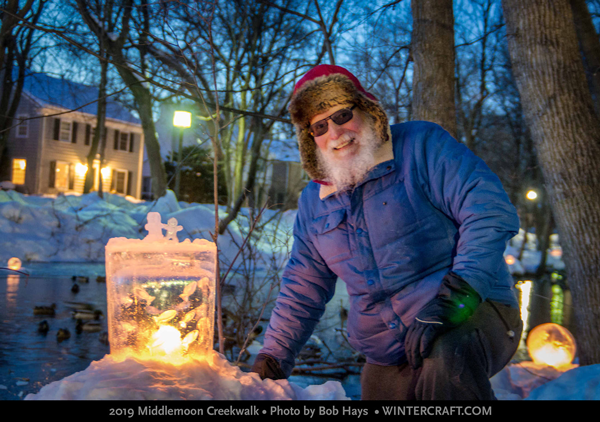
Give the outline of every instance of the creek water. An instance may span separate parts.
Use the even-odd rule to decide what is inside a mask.
[[[92,361],[101,359],[110,351],[108,343],[101,341],[107,330],[106,323],[106,283],[96,281],[96,276],[104,276],[104,264],[68,264],[28,264],[22,271],[30,273],[29,277],[4,270],[0,271],[0,400],[20,400],[30,393],[37,393],[40,388],[49,383],[86,369]],[[91,308],[102,312],[100,331],[94,332],[82,331],[78,334],[76,329],[77,321],[72,315],[74,303],[86,304]],[[55,315],[37,315],[33,312],[36,306],[50,307],[55,304]],[[79,292],[72,292],[73,283],[72,276],[89,277],[89,282],[78,282]],[[61,328],[69,331],[70,338],[60,339],[56,336]],[[44,332],[37,331],[42,320],[48,323],[48,330]]]

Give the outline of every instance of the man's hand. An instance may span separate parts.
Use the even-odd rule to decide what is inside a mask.
[[[285,379],[286,377],[279,363],[273,358],[267,354],[259,353],[256,358],[251,370],[253,372],[257,372],[263,381],[266,378],[274,380]]]
[[[469,318],[481,302],[481,297],[468,283],[459,276],[450,271],[444,278],[437,296],[426,305],[417,315],[413,324],[409,327],[405,339],[405,350],[408,362],[415,370],[422,365],[422,361],[430,354],[435,340],[439,335],[461,324]]]

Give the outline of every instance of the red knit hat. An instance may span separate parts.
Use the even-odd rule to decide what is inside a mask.
[[[316,152],[317,147],[313,137],[309,132],[310,120],[315,116],[341,104],[352,104],[371,117],[374,123],[374,128],[379,140],[383,143],[391,139],[391,135],[387,116],[376,97],[366,91],[356,77],[343,67],[332,65],[319,65],[310,70],[296,83],[288,109],[290,113],[292,122],[295,126],[303,168],[312,179],[321,180],[326,177],[318,162]]]

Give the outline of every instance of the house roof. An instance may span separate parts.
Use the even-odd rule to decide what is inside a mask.
[[[24,92],[28,95],[41,106],[56,106],[65,109],[76,109],[81,112],[96,115],[97,111],[98,87],[85,85],[61,78],[55,78],[43,73],[29,73],[25,79],[24,88]],[[136,118],[121,104],[108,97],[106,108],[106,117],[109,118],[131,123],[140,124],[140,120]]]

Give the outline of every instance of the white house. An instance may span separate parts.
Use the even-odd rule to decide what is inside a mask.
[[[44,74],[32,74],[27,77],[23,93],[15,119],[15,126],[11,131],[2,160],[5,166],[10,166],[9,179],[20,191],[31,194],[82,193],[87,167],[87,160],[96,123],[98,89],[63,79],[54,78]],[[144,140],[140,122],[120,104],[109,98],[107,103],[106,136],[104,140],[104,159],[102,164],[98,153],[91,170],[94,174],[94,190],[98,189],[102,177],[102,190],[109,192],[140,198],[141,192]],[[20,119],[27,119],[18,124]]]

